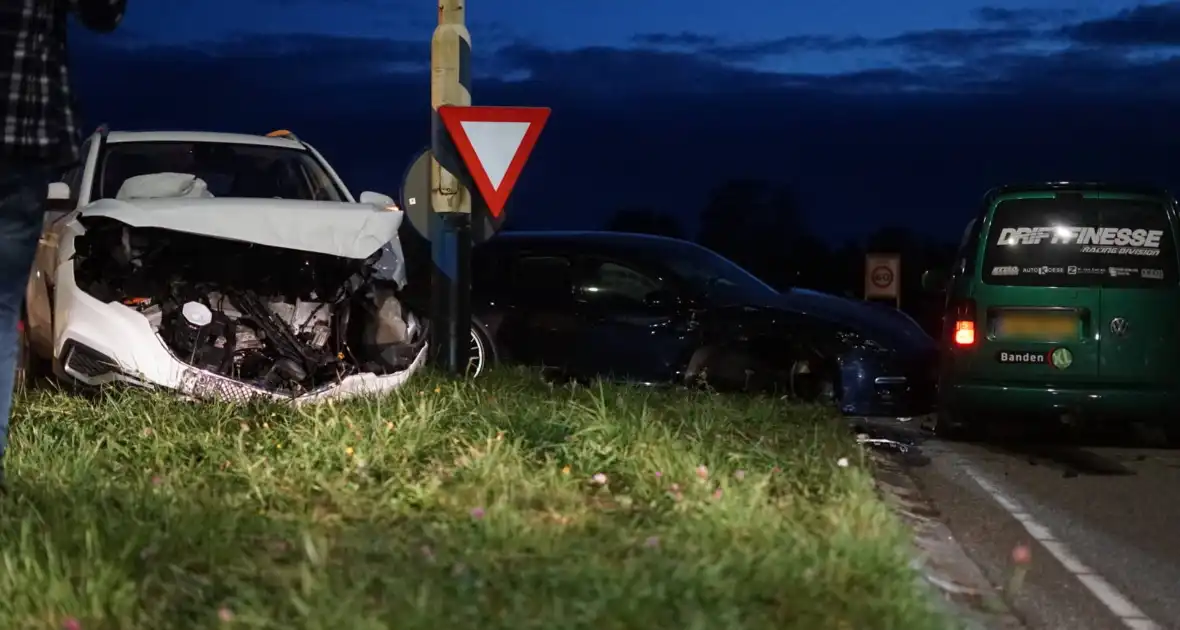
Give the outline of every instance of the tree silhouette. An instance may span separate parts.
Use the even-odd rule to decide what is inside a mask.
[[[836,283],[829,262],[830,254],[826,245],[811,235],[803,220],[794,197],[789,189],[756,179],[736,179],[724,183],[715,190],[701,215],[701,228],[697,242],[720,253],[776,287],[803,286],[828,290]]]
[[[918,239],[909,229],[894,225],[888,225],[879,228],[872,232],[867,239],[867,246],[869,251],[884,253],[901,253],[914,250]]]
[[[615,213],[607,224],[606,229],[610,231],[648,234],[678,238],[684,238],[683,228],[677,220],[670,215],[651,208],[638,207],[636,208],[625,208]]]

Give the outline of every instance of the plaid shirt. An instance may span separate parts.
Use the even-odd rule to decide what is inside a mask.
[[[71,164],[78,160],[81,136],[69,79],[67,47],[67,17],[72,11],[86,27],[99,32],[109,32],[117,26],[124,13],[126,0],[0,0],[0,123],[0,161],[12,163],[36,163],[54,166]]]

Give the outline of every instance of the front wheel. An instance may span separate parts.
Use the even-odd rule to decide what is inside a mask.
[[[47,361],[39,357],[34,353],[30,343],[25,320],[21,319],[18,323],[18,338],[15,379],[14,385],[16,390],[21,391],[31,386],[37,379],[51,375],[52,371]]]
[[[473,318],[469,338],[469,350],[470,356],[468,364],[467,375],[471,378],[476,378],[499,361],[499,352],[486,326],[479,319]]]
[[[792,362],[789,374],[789,393],[792,398],[800,401],[828,405],[836,405],[839,401],[839,392],[838,373],[835,369],[825,365],[822,361],[814,359],[798,359]]]
[[[469,378],[476,378],[498,363],[500,359],[499,350],[485,324],[473,316],[468,338],[469,358],[466,373]],[[419,318],[428,334],[430,323],[427,318]]]

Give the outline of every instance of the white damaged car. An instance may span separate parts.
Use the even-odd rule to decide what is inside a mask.
[[[306,402],[335,397],[387,392],[401,385],[425,361],[426,325],[404,302],[405,268],[397,232],[404,216],[388,196],[365,192],[356,200],[316,149],[285,133],[271,136],[176,132],[111,132],[101,129],[85,143],[82,164],[50,187],[50,213],[27,292],[22,337],[25,371],[50,370],[59,378],[90,386],[119,382],[173,390],[189,397],[243,402],[258,397]],[[471,371],[478,375],[495,355],[484,329],[473,321]]]

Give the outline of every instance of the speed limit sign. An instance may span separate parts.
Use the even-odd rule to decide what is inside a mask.
[[[896,254],[875,254],[871,253],[866,255],[865,266],[865,299],[898,299],[900,294],[900,256]]]

